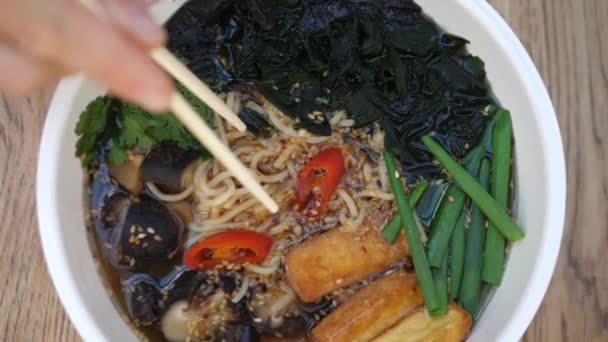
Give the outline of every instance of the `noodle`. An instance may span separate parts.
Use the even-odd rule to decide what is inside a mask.
[[[281,233],[288,229],[289,229],[288,225],[284,223],[281,223],[269,229],[268,232],[271,235],[276,235]]]
[[[215,198],[211,199],[207,199],[204,204],[208,207],[211,207],[220,205],[227,201],[234,193],[235,189],[235,186],[233,182],[229,182],[231,183],[228,183],[228,189],[219,196]]]
[[[364,179],[368,184],[371,179],[372,179],[372,174],[371,167],[367,162],[363,167],[363,173]]]
[[[389,183],[388,177],[388,173],[384,160],[383,156],[381,156],[379,162],[378,160],[379,166],[379,173],[381,184],[381,188],[384,190],[388,190],[388,181]]]
[[[224,126],[222,118],[216,113],[218,112],[214,112],[214,117],[218,134],[220,138],[223,142],[227,144],[228,143]]]
[[[175,202],[183,200],[190,196],[193,192],[194,188],[192,185],[188,186],[185,190],[180,193],[174,194],[166,194],[162,192],[156,187],[154,183],[150,182],[146,182],[145,184],[152,194],[160,200],[167,202]]]
[[[270,275],[275,273],[278,269],[280,263],[279,262],[279,256],[277,255],[272,258],[269,262],[263,265],[258,266],[258,265],[249,264],[245,266],[246,269],[251,272],[263,275]]]
[[[331,137],[327,137],[321,136],[323,137],[311,137],[307,139],[307,142],[312,144],[316,144],[324,142],[330,139],[331,139]]]
[[[267,111],[268,117],[271,123],[282,133],[288,136],[298,136],[298,133],[290,127],[284,124],[281,120],[276,114],[274,108],[270,107]]]
[[[298,214],[289,216],[271,216],[246,189],[233,179],[231,174],[216,161],[205,161],[198,166],[194,174],[194,192],[196,196],[196,222],[189,225],[190,234],[187,244],[191,244],[212,234],[231,229],[254,229],[259,232],[264,232],[277,239],[275,249],[298,239],[303,239],[319,231],[314,224],[310,226]],[[293,193],[293,182],[298,179],[298,170],[301,166],[299,158],[294,160],[294,156],[305,158],[331,144],[349,144],[341,134],[330,136],[314,136],[305,130],[294,130],[286,117],[266,101],[263,108],[249,99],[244,107],[266,115],[277,131],[269,137],[255,138],[251,135],[238,132],[219,119],[223,125],[218,125],[219,130],[224,129],[225,140],[240,160],[246,164],[261,184],[282,208],[291,208],[295,205]],[[389,201],[394,199],[393,195],[385,189],[389,181],[383,182],[382,187],[376,187],[377,180],[387,179],[386,168],[381,162],[379,168],[368,163],[361,149],[347,145],[343,147],[346,167],[350,170],[360,170],[361,176],[347,172],[344,184],[336,193],[340,201],[344,203],[343,208],[332,207],[333,212],[326,218],[334,218],[330,228],[339,223],[349,230],[357,230],[364,222],[368,212],[366,203],[370,197],[374,201]],[[277,257],[263,265],[246,265],[248,271],[262,275],[271,275],[279,269],[281,259]],[[345,111],[336,111],[330,121],[331,125],[337,126],[334,131],[352,125],[352,120],[348,119]],[[231,92],[226,95],[227,104],[235,108],[235,102],[240,102],[237,92]],[[372,139],[368,134],[361,139]],[[369,188],[358,191],[367,184]]]
[[[222,215],[222,216],[204,221],[204,223],[208,224],[221,223],[225,222],[233,218],[251,207],[257,203],[257,198],[251,198],[244,202],[235,208]]]
[[[280,182],[284,180],[288,177],[289,174],[287,170],[285,170],[281,172],[276,174],[270,175],[264,175],[258,172],[255,177],[261,182],[266,183],[276,183]]]
[[[261,106],[254,101],[248,101],[245,106],[245,107],[250,109],[256,112],[261,114],[265,114],[266,112],[266,110]]]
[[[344,111],[336,111],[334,115],[330,120],[329,122],[331,126],[335,126],[336,125],[342,120],[345,113]]]
[[[363,198],[377,198],[383,200],[389,201],[394,200],[394,196],[392,193],[376,190],[365,190],[356,194],[356,197]]]
[[[246,295],[249,288],[249,281],[250,283],[249,277],[245,276],[243,276],[241,285],[239,289],[233,297],[231,301],[235,304],[242,300],[245,296]]]
[[[291,145],[284,149],[281,153],[277,159],[275,160],[273,164],[272,164],[275,169],[279,169],[284,166],[285,163],[292,153],[296,147],[295,145]]]
[[[338,189],[337,192],[339,196],[345,203],[346,204],[349,211],[351,217],[356,217],[358,214],[357,206],[352,198],[346,191],[342,189]]]
[[[352,119],[347,119],[339,122],[338,125],[340,127],[346,128],[348,127],[352,127],[355,123],[356,122]]]
[[[294,180],[296,180],[298,176],[297,175],[295,168],[295,166],[291,162],[287,164],[287,169],[291,178]]]
[[[231,107],[234,113],[238,114],[240,112],[241,106],[240,95],[240,91],[234,91],[233,93],[234,99],[233,106]]]
[[[259,151],[258,151],[253,155],[251,159],[250,166],[252,169],[257,170],[258,168],[258,162],[265,157],[274,156],[278,153],[273,150],[261,150]]]
[[[190,230],[197,232],[203,232],[216,230],[220,230],[234,228],[246,226],[249,224],[249,221],[240,221],[238,222],[223,223],[212,225],[204,225],[202,226],[197,223],[191,223],[189,227]]]

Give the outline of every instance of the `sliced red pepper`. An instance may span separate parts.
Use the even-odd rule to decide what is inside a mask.
[[[345,166],[344,158],[340,148],[332,147],[322,151],[314,157],[303,167],[298,176],[298,180],[296,184],[296,201],[300,209],[304,211],[307,216],[318,216],[325,212],[328,203],[335,192],[344,172]]]
[[[192,269],[205,270],[226,262],[230,264],[257,264],[263,261],[270,252],[273,242],[271,237],[265,234],[247,230],[235,230],[212,235],[197,243],[185,252],[183,259],[185,265]]]

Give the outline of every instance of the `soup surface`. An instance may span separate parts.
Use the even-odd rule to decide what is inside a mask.
[[[177,83],[179,89],[281,207],[277,214],[270,213],[215,160],[171,114],[151,115],[135,105],[106,96],[95,99],[83,112],[75,131],[79,136],[76,153],[89,177],[85,186],[88,202],[86,210],[94,250],[113,299],[141,339],[179,341],[459,341],[466,338],[492,287],[501,282],[506,240],[518,240],[521,233],[508,214],[512,139],[509,112],[500,108],[489,89],[482,60],[466,52],[466,39],[442,31],[414,2],[390,0],[252,0],[244,1],[191,1],[168,22],[169,46],[201,79],[207,81],[248,126],[246,133],[235,130]]]

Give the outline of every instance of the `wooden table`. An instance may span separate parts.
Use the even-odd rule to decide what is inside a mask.
[[[608,114],[608,0],[489,0],[514,29],[532,56],[549,90],[557,111],[565,146],[568,176],[568,205],[565,234],[555,276],[541,308],[525,336],[526,341],[608,341],[608,255],[606,251],[608,240]],[[34,184],[38,146],[45,114],[53,89],[49,88],[26,97],[0,95],[0,341],[72,341],[80,339],[64,312],[48,276],[37,231]]]

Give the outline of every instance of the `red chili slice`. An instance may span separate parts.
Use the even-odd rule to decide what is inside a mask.
[[[344,158],[340,148],[332,147],[322,151],[310,160],[299,173],[298,180],[296,184],[296,201],[300,209],[304,211],[309,216],[318,216],[325,212],[328,203],[332,196],[335,192],[344,172],[345,166]]]
[[[212,268],[217,265],[226,262],[233,264],[257,264],[263,261],[270,252],[273,242],[271,237],[265,234],[255,232],[246,230],[235,230],[212,235],[197,243],[185,252],[183,259],[185,265],[191,269],[204,270]]]

